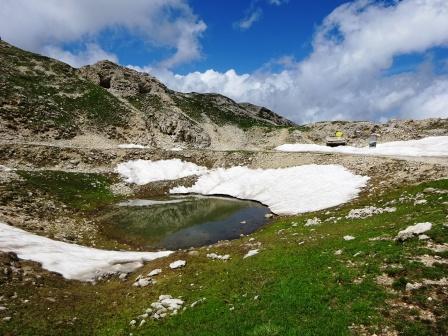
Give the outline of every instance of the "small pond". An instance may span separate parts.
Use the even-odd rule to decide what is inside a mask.
[[[266,214],[270,213],[269,208],[256,202],[247,201],[222,197],[190,196],[176,196],[154,199],[144,199],[128,200],[102,210],[100,214],[100,219],[103,234],[109,238],[122,243],[141,248],[157,248],[176,249],[194,247],[212,244],[218,241],[238,238],[242,234],[248,234],[256,230],[267,222]]]

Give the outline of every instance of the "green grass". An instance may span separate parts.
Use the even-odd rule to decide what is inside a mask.
[[[235,124],[244,130],[257,126],[258,127],[265,127],[268,129],[276,128],[281,126],[275,126],[268,122],[243,115],[238,115],[230,111],[223,107],[216,104],[206,95],[197,94],[188,97],[184,96],[182,99],[174,97],[175,102],[179,108],[193,119],[197,121],[203,121],[203,114],[207,115],[213,122],[220,126],[228,124]]]
[[[35,171],[31,172],[25,171],[18,171],[18,174],[23,177],[29,189],[38,189],[47,193],[53,198],[76,210],[92,210],[115,201],[118,199],[108,188],[113,179],[101,174],[87,173],[73,173],[58,171]]]
[[[444,203],[448,195],[424,194],[429,203],[415,207],[412,202],[398,204],[396,212],[383,214],[364,219],[352,220],[343,219],[336,223],[326,223],[313,227],[302,226],[308,218],[344,217],[350,209],[370,205],[383,206],[385,202],[397,198],[405,192],[414,195],[429,186],[448,190],[448,179],[402,188],[377,197],[362,197],[349,204],[334,209],[279,219],[251,236],[261,243],[261,252],[252,258],[241,259],[248,248],[249,236],[233,241],[229,246],[213,247],[209,252],[230,253],[233,259],[228,262],[212,261],[205,257],[207,250],[200,250],[200,256],[191,256],[181,252],[171,257],[147,264],[125,283],[115,280],[100,283],[95,286],[52,279],[40,295],[45,297],[50,289],[53,296],[58,296],[58,301],[47,311],[48,302],[35,300],[35,308],[19,307],[19,317],[0,327],[22,335],[41,334],[148,335],[341,335],[358,334],[355,328],[352,333],[349,327],[363,325],[371,332],[379,333],[382,327],[387,326],[403,335],[442,335],[448,333],[448,323],[446,309],[434,307],[434,311],[440,313],[437,322],[432,324],[417,318],[409,319],[414,312],[392,310],[385,300],[406,298],[407,302],[421,306],[428,292],[405,293],[403,289],[407,281],[417,281],[423,278],[439,279],[448,273],[446,267],[440,265],[430,269],[410,259],[417,255],[432,252],[424,249],[424,242],[414,239],[401,243],[390,240],[369,240],[384,235],[394,237],[398,231],[417,222],[430,221],[435,225],[427,234],[435,241],[448,242],[448,229],[441,225],[446,222],[447,208]],[[129,321],[142,313],[159,294],[181,295],[188,304],[203,297],[207,301],[163,321],[148,321],[142,328],[130,328]],[[132,280],[140,273],[144,274],[157,267],[164,268],[156,286],[138,289],[131,286]],[[374,281],[384,271],[394,278],[395,293]],[[168,263],[177,259],[187,259],[186,269],[174,271],[167,268]],[[344,242],[343,235],[353,235],[357,239]],[[30,289],[14,288],[9,291],[24,291]],[[341,255],[333,254],[338,248],[343,250]]]

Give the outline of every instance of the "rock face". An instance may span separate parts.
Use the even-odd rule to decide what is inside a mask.
[[[266,129],[293,125],[293,123],[265,108],[249,104],[239,104],[229,98],[215,94],[181,93],[170,90],[153,76],[123,67],[108,61],[103,61],[76,70],[65,63],[18,49],[0,40],[0,65],[2,69],[0,76],[0,133],[4,139],[20,139],[28,141],[50,141],[85,136],[99,136],[117,143],[137,143],[156,147],[169,148],[177,145],[200,148],[211,146],[219,142],[219,128],[227,129],[231,137],[241,137],[244,144],[256,129],[262,129],[262,133],[266,133]]]

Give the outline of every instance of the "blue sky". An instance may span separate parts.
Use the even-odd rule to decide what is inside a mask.
[[[0,34],[6,40],[20,47],[59,59],[76,67],[106,59],[153,74],[172,88],[181,91],[218,92],[240,101],[247,101],[268,107],[285,116],[299,122],[335,119],[370,119],[448,117],[448,0],[355,0],[351,1],[335,0],[237,0],[218,1],[206,0],[69,0],[3,0],[0,4]]]

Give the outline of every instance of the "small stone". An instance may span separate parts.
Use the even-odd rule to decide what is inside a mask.
[[[188,255],[193,256],[197,256],[199,255],[199,251],[195,250],[192,250],[188,252]]]
[[[426,199],[422,199],[420,200],[416,200],[414,203],[414,205],[419,205],[427,203],[427,200]]]
[[[253,249],[255,250],[251,250],[246,253],[246,255],[244,255],[243,259],[253,256],[259,253],[259,250],[257,249]]]
[[[2,320],[6,322],[11,320],[13,318],[9,316],[5,317],[2,319]]]
[[[146,323],[146,320],[144,319],[143,318],[140,322],[139,327],[140,327]]]
[[[421,240],[427,240],[431,238],[427,235],[423,234],[422,234],[418,236],[418,239]]]
[[[335,255],[341,255],[343,251],[342,249],[339,249],[335,251],[334,254]]]
[[[172,269],[175,269],[183,267],[186,265],[186,261],[184,260],[178,260],[173,262],[168,266]]]
[[[161,269],[156,269],[152,270],[152,271],[148,273],[148,276],[155,276],[163,272],[162,271]]]
[[[355,237],[350,235],[346,235],[342,238],[346,241],[354,240],[355,238]]]
[[[129,326],[135,326],[137,322],[136,320],[131,320],[129,324],[131,325]]]
[[[407,283],[405,289],[407,290],[405,291],[410,291],[418,289],[422,286],[422,283]]]

